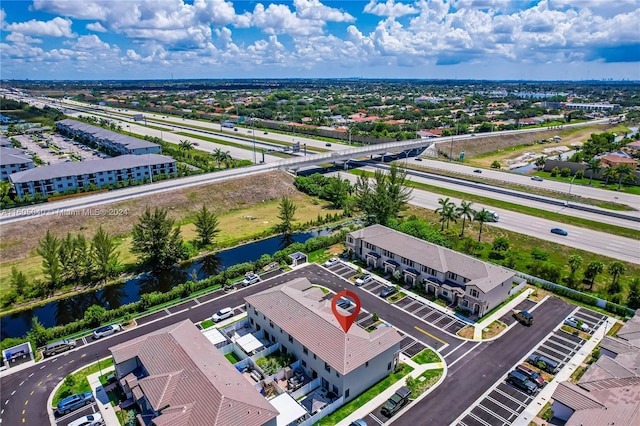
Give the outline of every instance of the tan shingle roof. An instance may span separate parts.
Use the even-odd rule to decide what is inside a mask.
[[[331,299],[322,299],[323,294],[312,288],[312,284],[305,278],[298,278],[290,282],[247,297],[244,299],[259,311],[341,374],[347,374],[378,355],[395,346],[399,349],[402,338],[396,330],[390,327],[381,328],[369,333],[354,324],[345,335],[331,309]]]
[[[504,268],[487,263],[470,256],[436,245],[381,225],[374,225],[355,231],[350,234],[354,238],[361,239],[377,247],[382,248],[420,264],[444,273],[451,272],[471,280],[465,285],[474,285],[486,293],[515,275],[514,273]]]
[[[258,392],[208,340],[188,319],[176,324],[110,348],[115,362],[120,363],[137,356],[149,375],[139,380],[138,385],[156,410],[164,409],[161,415],[153,420],[156,425],[200,426],[204,425],[237,426],[259,426],[277,416],[278,412]]]

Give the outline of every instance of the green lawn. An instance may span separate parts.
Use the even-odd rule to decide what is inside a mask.
[[[89,391],[90,387],[87,377],[89,375],[97,372],[101,369],[105,369],[113,365],[113,358],[109,358],[96,363],[92,364],[77,372],[71,375],[72,379],[69,381],[66,377],[64,382],[54,395],[52,402],[53,407],[57,406],[58,402],[68,396]]]
[[[335,425],[372,399],[393,384],[411,372],[413,368],[405,364],[400,364],[397,370],[393,373],[373,386],[353,400],[346,404],[330,415],[320,420],[315,426],[331,426]]]
[[[212,327],[216,324],[210,319],[209,319],[202,321],[201,324],[202,329],[207,329]]]
[[[438,362],[442,361],[437,353],[430,349],[426,349],[411,358],[412,360],[419,364],[426,364]]]
[[[407,378],[407,385],[412,391],[411,397],[416,398],[420,395],[427,390],[437,382],[441,376],[444,370],[440,368],[441,369],[436,369],[428,370],[423,373],[417,378]]]
[[[234,364],[240,361],[240,359],[235,352],[231,352],[226,354],[225,353],[225,358],[226,358],[233,364]]]
[[[614,191],[636,195],[640,195],[640,186],[622,185],[619,191],[617,179],[610,179],[607,186],[603,185],[606,182],[593,179],[592,182],[591,187],[602,189],[606,189]],[[556,177],[551,177],[551,172],[539,171],[534,174],[540,176],[545,179],[569,183],[571,182],[572,176],[567,177],[563,177],[558,174]],[[585,172],[585,176],[581,179],[573,179],[573,186],[585,186],[589,187],[589,172]]]

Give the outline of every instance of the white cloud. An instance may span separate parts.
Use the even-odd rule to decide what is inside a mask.
[[[320,20],[330,22],[351,22],[356,21],[354,17],[348,13],[339,10],[325,5],[318,0],[294,0],[294,6],[297,14],[301,19]]]
[[[415,7],[409,4],[401,3],[397,3],[393,0],[388,0],[384,3],[380,3],[376,0],[371,0],[364,8],[364,12],[367,13],[379,16],[390,17],[400,17],[406,15],[415,14],[419,12]]]
[[[25,35],[21,33],[12,32],[6,36],[5,40],[13,42],[15,44],[25,44],[42,43],[42,39],[35,38]]]
[[[275,34],[304,35],[318,34],[322,32],[323,21],[303,19],[300,18],[285,5],[275,4],[271,4],[266,8],[260,3],[255,6],[252,16],[252,24],[260,28],[268,34]]]
[[[33,19],[29,21],[9,24],[3,28],[7,31],[14,31],[30,35],[56,37],[62,37],[71,38],[77,35],[71,31],[72,20],[59,17],[57,17],[49,21],[40,21]]]
[[[91,31],[100,32],[105,33],[103,32],[107,32],[107,29],[103,27],[101,23],[99,22],[94,22],[86,25],[86,28]]]

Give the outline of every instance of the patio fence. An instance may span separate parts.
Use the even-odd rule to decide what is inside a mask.
[[[314,424],[323,418],[331,414],[343,405],[344,397],[337,398],[333,403],[327,405],[320,411],[313,416],[303,422],[298,425],[300,426],[310,426]]]
[[[513,280],[516,281],[517,279],[521,279],[521,282],[511,289],[508,294],[511,296],[518,293],[519,292],[526,286],[527,282],[527,280],[521,277],[516,276]]]
[[[297,400],[302,397],[306,395],[311,391],[320,386],[321,381],[320,377],[318,377],[295,391],[290,393],[290,394],[293,398]]]

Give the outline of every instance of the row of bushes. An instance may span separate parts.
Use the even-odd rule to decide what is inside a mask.
[[[343,230],[330,236],[320,236],[312,238],[303,243],[294,243],[270,256],[266,254],[256,261],[238,264],[230,267],[218,274],[199,281],[190,281],[177,285],[167,292],[153,292],[142,295],[140,300],[114,309],[107,310],[100,306],[94,305],[88,308],[82,319],[70,323],[49,328],[43,327],[36,318],[29,333],[24,338],[8,338],[3,340],[0,345],[2,350],[30,340],[35,347],[40,347],[51,341],[76,334],[97,326],[102,323],[108,323],[122,318],[126,320],[135,315],[147,311],[156,306],[188,297],[192,294],[207,289],[211,290],[225,286],[233,286],[238,279],[244,276],[246,272],[259,270],[272,262],[276,262],[280,264],[291,264],[289,255],[297,251],[312,252],[342,242],[346,237],[347,230]]]

